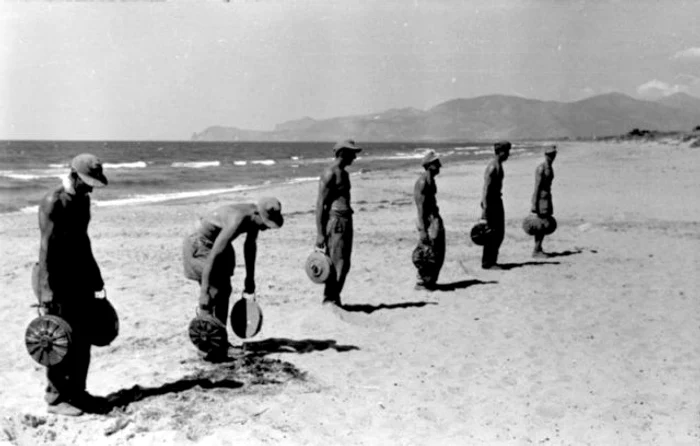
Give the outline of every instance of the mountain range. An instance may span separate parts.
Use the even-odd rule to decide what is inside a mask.
[[[592,138],[625,134],[635,128],[662,131],[689,131],[700,125],[700,99],[684,93],[678,93],[653,101],[641,100],[619,93],[608,93],[573,102],[544,101],[504,95],[491,95],[465,99],[454,99],[439,104],[427,110],[412,108],[392,109],[377,113],[316,120],[308,117],[277,124],[272,131],[245,130],[234,127],[213,126],[191,136],[193,141],[333,141],[349,137],[365,142],[466,140],[483,141],[499,139]]]

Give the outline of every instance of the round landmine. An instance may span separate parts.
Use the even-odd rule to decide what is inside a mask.
[[[530,214],[523,220],[522,227],[525,233],[532,236],[545,235],[550,235],[557,229],[557,223],[554,217],[552,216],[541,217],[535,214]]]
[[[260,307],[254,298],[250,298],[242,297],[234,304],[230,316],[230,321],[233,331],[239,338],[246,339],[254,336],[259,333],[262,326],[263,319],[263,315]]]
[[[331,268],[331,262],[327,255],[319,251],[314,251],[308,257],[305,264],[305,270],[309,278],[315,283],[322,284],[326,282],[330,274]]]
[[[226,328],[219,320],[212,316],[206,315],[201,315],[194,318],[189,325],[189,337],[193,344],[201,351],[205,353],[209,353],[222,350],[228,348],[228,341]]]
[[[477,245],[482,246],[486,244],[491,235],[492,231],[488,226],[486,222],[481,221],[475,224],[472,228],[470,232],[470,237],[473,243]]]
[[[72,331],[70,325],[63,319],[57,316],[51,315],[47,315],[37,317],[29,323],[25,333],[25,345],[30,356],[38,363],[44,366],[54,366],[62,362],[70,350],[72,342]]]
[[[116,311],[109,301],[105,298],[96,298],[91,302],[89,314],[88,328],[89,338],[92,345],[102,347],[107,346],[117,338],[119,331],[119,319]]]
[[[423,243],[420,243],[414,250],[412,254],[412,261],[415,267],[420,270],[430,267],[436,263],[435,253],[431,246]]]

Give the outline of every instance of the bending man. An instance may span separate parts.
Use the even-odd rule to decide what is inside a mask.
[[[346,169],[356,159],[357,153],[363,150],[352,140],[347,140],[336,143],[333,149],[335,158],[331,165],[325,169],[320,178],[316,210],[317,241],[316,245],[319,249],[324,249],[331,260],[332,266],[331,274],[325,284],[323,303],[341,306],[341,293],[348,273],[350,269],[353,238],[353,228],[350,192],[351,187],[349,175]]]
[[[235,266],[235,254],[232,243],[238,236],[245,233],[244,254],[246,273],[244,284],[244,292],[250,294],[255,293],[255,264],[257,248],[256,243],[259,231],[271,228],[276,229],[282,227],[284,221],[282,215],[280,202],[275,198],[263,198],[257,205],[252,203],[224,205],[214,209],[199,218],[195,226],[195,231],[185,238],[183,246],[183,260],[185,277],[198,282],[200,287],[198,314],[214,316],[226,327],[229,305],[229,299],[232,291],[231,280]],[[213,352],[219,354],[224,352]]]

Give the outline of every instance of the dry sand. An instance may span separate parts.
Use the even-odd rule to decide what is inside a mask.
[[[438,180],[438,199],[447,229],[448,253],[439,282],[456,289],[430,293],[413,290],[415,274],[410,257],[416,239],[411,191],[417,172],[368,172],[353,177],[356,237],[353,265],[343,298],[352,310],[338,315],[321,308],[321,287],[308,281],[302,267],[314,240],[313,206],[317,185],[309,183],[189,201],[94,210],[90,232],[110,298],[121,316],[121,335],[110,347],[94,348],[87,390],[119,401],[120,407],[105,416],[89,415],[72,420],[47,414],[43,402],[44,370],[30,359],[23,346],[24,328],[34,315],[29,269],[37,257],[39,237],[35,215],[0,215],[2,296],[0,307],[3,337],[0,347],[0,444],[135,444],[260,445],[264,444],[439,445],[489,444],[700,445],[700,199],[700,151],[681,144],[563,143],[555,166],[554,203],[560,229],[545,241],[545,249],[561,255],[541,261],[531,259],[532,240],[521,231],[521,219],[527,215],[538,155],[508,160],[504,191],[508,230],[499,260],[513,267],[506,271],[481,271],[479,248],[471,244],[467,233],[478,216],[484,165],[446,164]],[[265,317],[264,330],[225,364],[204,363],[188,340],[187,327],[196,307],[197,285],[181,277],[180,242],[197,212],[225,201],[251,201],[262,194],[278,195],[288,216],[282,230],[263,233],[259,239],[258,290]],[[244,274],[239,254],[233,293],[240,293]]]

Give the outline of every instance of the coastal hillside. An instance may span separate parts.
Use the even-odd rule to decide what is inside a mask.
[[[536,100],[504,95],[490,95],[467,99],[456,99],[441,103],[427,110],[413,108],[391,109],[383,112],[318,120],[307,117],[278,124],[271,131],[256,131],[218,125],[209,127],[191,137],[195,141],[333,141],[343,136],[351,136],[362,141],[375,141],[469,140],[567,138],[596,138],[627,133],[635,127],[659,131],[685,131],[700,125],[700,99],[683,93],[679,93],[654,101],[639,100],[620,93],[609,93],[570,103]]]

